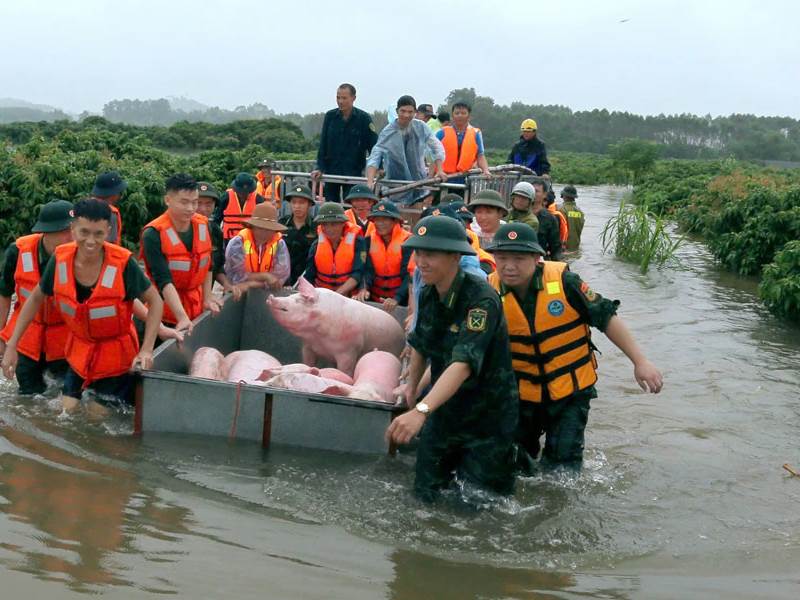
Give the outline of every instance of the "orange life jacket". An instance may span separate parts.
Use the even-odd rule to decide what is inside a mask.
[[[244,222],[250,218],[256,205],[256,200],[257,194],[255,191],[249,194],[243,208],[240,204],[236,192],[232,189],[227,189],[228,202],[223,213],[223,218],[222,227],[224,240],[230,240],[243,229]]]
[[[345,215],[352,224],[359,228],[359,235],[365,237],[369,237],[375,232],[375,228],[374,224],[370,221],[367,222],[366,230],[363,229],[359,223],[355,212],[353,208],[350,208],[345,211]]]
[[[477,254],[480,263],[486,266],[491,266],[491,272],[496,271],[496,263],[493,255],[480,247],[480,243],[479,236],[473,231],[467,227],[466,232],[470,240],[470,244]]]
[[[19,340],[17,348],[20,353],[36,361],[44,354],[47,362],[64,359],[64,349],[67,336],[67,328],[54,300],[52,297],[46,297],[43,304]],[[37,233],[19,238],[16,242],[19,253],[14,276],[15,282],[15,291],[17,298],[11,318],[0,333],[0,338],[7,342],[12,335],[20,312],[25,302],[39,283],[41,276],[39,269],[39,245],[43,234]]]
[[[569,236],[569,231],[568,222],[566,216],[562,212],[557,210],[555,203],[552,203],[547,207],[550,212],[558,217],[560,225],[559,238],[562,244],[566,242]]]
[[[562,276],[567,263],[548,261],[543,262],[543,289],[537,293],[534,321],[534,332],[530,331],[529,322],[511,290],[504,293],[497,273],[490,274],[488,281],[500,292],[508,327],[513,368],[518,382],[520,399],[524,401],[542,402],[542,386],[546,386],[551,400],[560,400],[589,387],[597,381],[596,364],[591,342],[589,327],[582,320],[579,314],[568,302],[563,287]]]
[[[256,175],[257,183],[256,194],[261,196],[268,200],[274,200],[277,208],[281,207],[280,186],[282,179],[280,175],[274,175],[271,182],[268,181],[263,173],[260,170]]]
[[[318,225],[318,242],[314,260],[317,271],[317,275],[314,284],[315,286],[334,290],[346,282],[352,274],[355,257],[355,249],[356,241],[359,236],[359,228],[348,221],[343,231],[341,240],[335,251],[329,239],[324,233],[322,227]]]
[[[172,280],[188,317],[193,320],[203,312],[203,284],[211,266],[212,245],[207,218],[196,213],[191,217],[191,226],[193,230],[193,239],[191,253],[181,240],[167,212],[145,225],[143,231],[151,226],[160,233],[162,251],[167,261]],[[165,302],[162,321],[169,324],[177,324],[177,318]],[[151,280],[155,282],[145,259],[146,271]]]
[[[257,273],[265,273],[271,271],[279,242],[282,238],[282,234],[278,232],[274,235],[270,243],[264,249],[263,255],[259,258],[259,250],[250,228],[245,228],[237,235],[243,239],[243,247],[245,259],[245,268],[246,272]]]
[[[378,301],[388,298],[394,298],[402,282],[404,275],[401,271],[402,261],[402,243],[412,235],[397,223],[392,230],[391,237],[388,248],[381,237],[375,230],[369,235],[370,241],[369,258],[372,264],[375,275],[370,291],[371,298]],[[413,258],[408,264],[407,271],[409,275],[414,272]]]
[[[112,212],[112,217],[116,220],[117,228],[117,239],[113,243],[120,245],[122,245],[122,230],[123,226],[122,221],[121,214],[118,208],[114,205],[109,203],[109,207]]]
[[[456,130],[453,126],[446,126],[442,127],[443,135],[442,143],[445,151],[445,158],[443,164],[443,170],[447,173],[465,172],[471,169],[477,160],[478,155],[477,134],[480,130],[468,124],[461,146],[459,148]]]
[[[105,241],[103,248],[104,257],[98,280],[90,297],[80,304],[77,300],[76,283],[74,273],[74,260],[78,246],[73,242],[57,247],[55,253],[56,268],[54,282],[54,298],[68,328],[65,350],[66,358],[70,366],[84,381],[84,388],[92,381],[127,373],[139,350],[138,338],[132,321],[133,301],[125,300],[126,292],[123,273],[131,255],[131,251]]]

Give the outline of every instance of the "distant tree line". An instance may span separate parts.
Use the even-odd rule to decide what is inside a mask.
[[[508,149],[518,139],[520,122],[527,117],[538,121],[540,136],[552,150],[607,154],[617,144],[628,139],[640,139],[657,144],[662,157],[707,159],[725,157],[753,160],[800,161],[800,121],[786,117],[761,117],[737,114],[723,117],[699,116],[689,114],[648,116],[608,110],[574,111],[565,106],[526,104],[518,101],[508,105],[497,105],[491,97],[478,95],[472,87],[453,90],[438,109],[448,109],[455,100],[465,100],[473,106],[472,121],[482,129],[486,146],[493,149]],[[325,112],[305,114],[293,113],[279,115],[265,105],[258,103],[229,110],[213,107],[204,109],[182,110],[174,108],[167,99],[147,100],[113,100],[104,106],[103,117],[108,123],[146,127],[146,134],[160,147],[193,150],[205,148],[241,148],[251,143],[286,152],[300,152],[315,148]],[[58,128],[65,128],[66,113],[40,111],[28,108],[0,108],[0,123],[15,121],[59,121]],[[377,129],[387,124],[387,112],[378,111],[371,113]],[[98,118],[84,113],[78,121],[91,121]],[[1,127],[4,132],[20,123]],[[47,131],[47,127],[39,124],[41,131]],[[281,129],[281,123],[290,128]]]

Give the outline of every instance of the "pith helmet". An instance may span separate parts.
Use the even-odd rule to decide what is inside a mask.
[[[438,251],[472,255],[476,254],[475,250],[471,247],[464,227],[457,220],[450,217],[440,215],[426,217],[417,222],[413,231],[413,235],[403,243],[403,247],[417,249]]]
[[[561,194],[561,198],[570,198],[574,199],[578,197],[577,191],[574,185],[567,185],[562,189]]]
[[[257,184],[255,178],[248,173],[240,172],[235,178],[232,184],[232,187],[236,192],[249,194],[256,190]]]
[[[32,229],[33,233],[50,233],[68,230],[73,219],[73,204],[65,200],[56,199],[44,204],[41,208],[36,222]]]
[[[341,204],[337,202],[326,202],[320,206],[317,215],[313,221],[318,224],[323,223],[334,223],[341,222],[343,223],[348,221],[347,217]]]
[[[284,195],[285,200],[289,201],[292,197],[299,197],[304,198],[309,201],[310,204],[314,202],[312,195],[311,189],[307,185],[301,184],[296,184],[288,187]]]
[[[491,190],[482,190],[474,197],[476,198],[470,200],[469,207],[474,213],[475,208],[479,206],[486,206],[498,208],[502,210],[504,216],[508,214],[508,209],[505,202],[502,197],[497,191]]]
[[[486,251],[491,253],[499,251],[545,254],[544,249],[540,246],[536,231],[526,223],[516,222],[505,224],[500,226],[496,233],[490,245],[485,248]]]
[[[219,198],[219,194],[215,187],[211,183],[202,181],[198,183],[198,191],[199,197],[206,197],[211,198],[218,202]]]
[[[374,203],[378,202],[378,198],[368,186],[363,184],[357,184],[351,188],[345,199],[348,203],[355,199],[366,199],[370,200]]]
[[[368,218],[382,217],[386,217],[402,221],[403,219],[399,209],[395,203],[389,200],[382,200],[372,207],[371,211],[368,215]]]

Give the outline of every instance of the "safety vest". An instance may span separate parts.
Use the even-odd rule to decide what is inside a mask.
[[[402,261],[402,243],[412,235],[397,223],[392,230],[388,248],[382,237],[375,231],[369,236],[370,240],[369,256],[374,270],[374,280],[370,289],[370,296],[376,301],[394,297],[402,283],[404,275],[401,271]],[[407,271],[408,275],[413,273],[414,267],[410,259]]]
[[[266,273],[271,271],[279,242],[282,238],[282,234],[277,231],[270,242],[264,249],[263,255],[259,258],[259,251],[258,246],[255,241],[251,229],[245,228],[237,235],[243,239],[243,247],[245,260],[244,264],[246,272],[255,273]]]
[[[560,400],[589,387],[597,381],[596,362],[592,348],[589,327],[582,320],[579,314],[568,302],[563,287],[562,276],[567,263],[545,261],[543,268],[543,289],[537,293],[534,320],[534,333],[530,331],[529,323],[513,293],[509,291],[501,296],[508,327],[513,368],[518,381],[520,400],[535,402],[542,402],[542,386],[546,384],[550,400]],[[489,276],[489,282],[496,290],[501,291],[500,278],[496,272]]]
[[[109,204],[109,208],[111,209],[112,213],[112,217],[116,220],[117,230],[117,239],[113,243],[120,245],[122,245],[122,229],[123,225],[120,211],[115,205]]]
[[[76,282],[74,274],[74,263],[77,246],[74,242],[57,247],[54,254],[56,265],[54,284],[54,297],[68,330],[65,346],[66,359],[70,366],[84,381],[84,388],[92,381],[120,375],[128,371],[139,350],[138,338],[132,321],[133,301],[125,300],[126,292],[123,275],[132,252],[119,246],[106,242],[103,247],[104,257],[98,280],[89,298],[80,304],[77,300]]]
[[[334,290],[346,282],[352,274],[355,257],[355,249],[356,241],[359,236],[359,227],[348,222],[343,230],[341,239],[335,251],[330,240],[324,233],[322,227],[318,225],[318,242],[314,260],[317,272],[314,284],[316,286]]]
[[[359,235],[365,237],[369,237],[375,232],[375,228],[374,224],[370,221],[367,222],[366,231],[359,223],[354,209],[350,208],[345,211],[345,215],[352,224],[359,228]]]
[[[442,127],[443,135],[442,143],[445,151],[445,157],[443,165],[443,170],[447,173],[465,172],[471,169],[477,160],[478,155],[477,134],[480,130],[468,124],[461,146],[459,148],[456,130],[453,126],[448,126]]]
[[[171,277],[187,316],[193,320],[203,312],[203,284],[211,266],[212,245],[207,218],[196,213],[191,217],[191,226],[193,230],[193,239],[191,253],[181,240],[167,212],[145,225],[144,230],[151,227],[160,232],[162,252],[166,258]],[[166,323],[173,324],[178,320],[165,302],[162,320]],[[149,278],[155,283],[145,259],[145,265]]]
[[[257,183],[256,194],[261,196],[268,200],[274,200],[277,208],[281,207],[280,186],[282,179],[279,175],[272,176],[272,182],[268,182],[263,174],[260,170],[256,175]]]
[[[67,333],[67,328],[53,298],[46,296],[43,304],[19,340],[17,347],[20,353],[36,361],[44,354],[47,362],[63,359]],[[16,242],[19,253],[14,276],[16,299],[11,318],[0,333],[0,338],[7,342],[12,335],[20,312],[25,302],[40,281],[39,260],[38,254],[40,241],[44,234],[38,233],[19,238]]]
[[[552,203],[547,207],[550,213],[558,217],[560,227],[559,234],[559,239],[563,245],[567,240],[569,235],[569,229],[567,220],[564,214],[557,210],[555,203]]]
[[[490,271],[492,272],[496,271],[496,263],[493,255],[480,247],[480,243],[479,236],[473,231],[469,229],[465,229],[469,238],[471,247],[476,251],[479,261],[482,265],[491,267]]]
[[[232,189],[227,189],[228,202],[223,214],[223,218],[222,227],[224,240],[230,240],[243,229],[244,222],[250,218],[256,205],[256,200],[257,194],[255,191],[249,194],[243,208],[240,204],[236,192]]]

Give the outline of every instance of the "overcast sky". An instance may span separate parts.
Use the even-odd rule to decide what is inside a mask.
[[[800,0],[652,1],[598,0],[383,1],[361,2],[337,1],[163,0],[0,0],[0,26],[3,36],[0,58],[0,97],[14,97],[64,108],[70,112],[99,111],[109,99],[183,96],[227,108],[259,101],[280,112],[315,112],[333,107],[338,83],[351,81],[358,89],[357,105],[368,110],[384,109],[403,93],[411,93],[420,102],[440,103],[451,89],[470,86],[504,104],[517,100],[529,103],[566,105],[576,109],[606,108],[645,114],[671,113],[787,115],[800,119]]]

